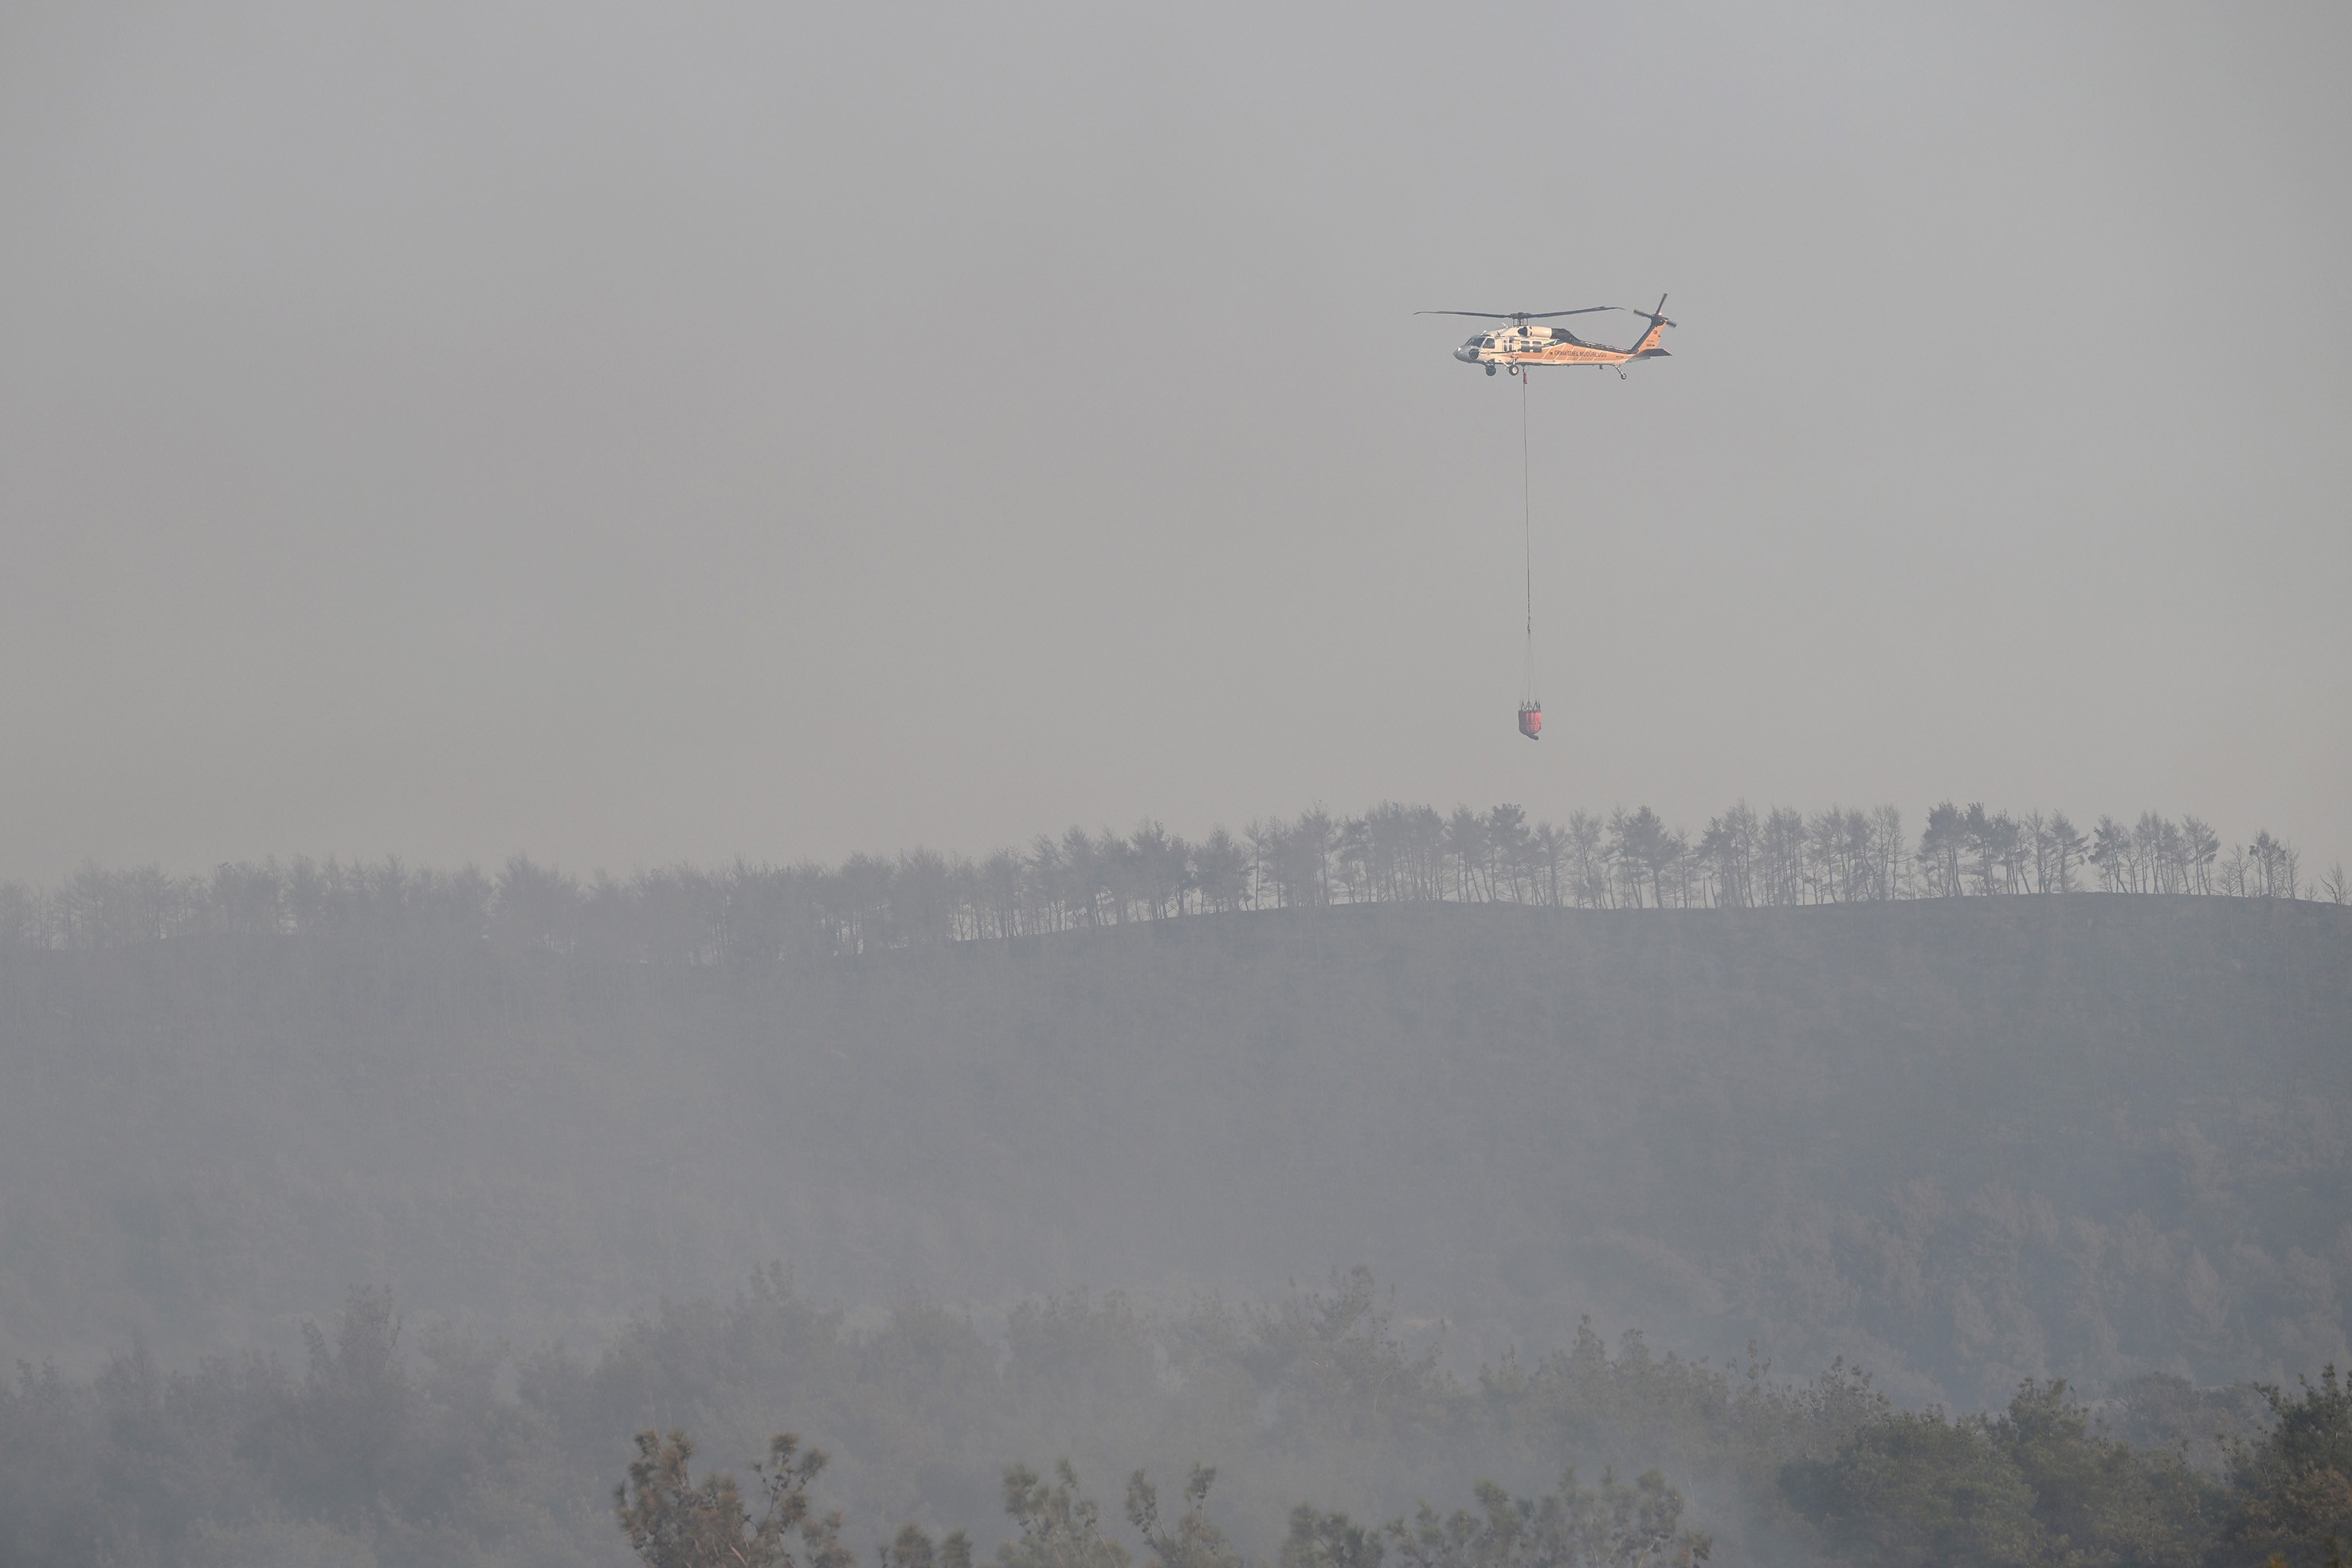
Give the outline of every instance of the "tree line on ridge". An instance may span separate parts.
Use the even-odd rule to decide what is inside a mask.
[[[1532,822],[1519,805],[1438,810],[1385,803],[1353,817],[1318,808],[1188,840],[1149,820],[1127,834],[1076,828],[974,859],[919,847],[892,857],[856,853],[840,864],[680,866],[583,879],[518,855],[494,875],[331,858],[222,865],[208,876],[173,877],[154,867],[113,872],[90,865],[52,889],[0,881],[0,948],[74,950],[121,946],[199,931],[257,933],[422,927],[593,955],[695,963],[823,957],[946,942],[998,939],[1214,912],[1390,902],[1501,902],[1567,910],[1727,909],[2082,891],[2352,901],[2352,886],[2340,865],[2310,880],[2294,847],[2265,830],[2229,847],[2206,821],[2147,813],[2130,824],[2102,815],[2085,834],[2063,812],[2015,814],[1942,802],[1913,838],[1896,808],[1729,808],[1695,834],[1670,826],[1650,807]]]

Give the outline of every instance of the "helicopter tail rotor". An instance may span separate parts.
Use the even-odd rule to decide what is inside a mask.
[[[1630,312],[1643,317],[1651,324],[1633,352],[1634,358],[1670,357],[1661,344],[1663,331],[1678,324],[1662,313],[1667,296],[1662,294],[1657,309],[1647,312],[1636,310]]]

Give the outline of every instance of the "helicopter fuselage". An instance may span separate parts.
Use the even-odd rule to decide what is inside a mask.
[[[1493,365],[1622,365],[1640,358],[1659,357],[1666,353],[1662,348],[1623,349],[1586,342],[1563,329],[1538,326],[1496,331],[1475,336],[1454,351],[1454,358],[1467,363]]]

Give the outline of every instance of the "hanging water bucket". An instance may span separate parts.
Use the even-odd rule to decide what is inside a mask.
[[[1542,711],[1538,702],[1530,700],[1521,705],[1518,711],[1518,731],[1530,740],[1538,739],[1542,724]]]

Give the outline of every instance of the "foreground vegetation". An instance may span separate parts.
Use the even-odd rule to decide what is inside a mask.
[[[1697,1562],[1931,1568],[2321,1568],[2352,1527],[2352,1394],[2332,1370],[2290,1390],[2209,1391],[2144,1378],[2090,1410],[2061,1383],[2027,1383],[2001,1410],[1978,1416],[1899,1409],[1843,1365],[1805,1383],[1655,1353],[1632,1334],[1612,1352],[1588,1328],[1564,1351],[1456,1376],[1403,1333],[1363,1276],[1267,1306],[1148,1312],[1117,1297],[1027,1302],[995,1338],[933,1305],[909,1300],[860,1330],[766,1271],[728,1303],[674,1304],[640,1321],[593,1363],[550,1346],[515,1358],[439,1331],[414,1345],[382,1294],[357,1293],[330,1331],[312,1331],[299,1373],[264,1359],[222,1359],[168,1373],[134,1349],[87,1382],[28,1370],[0,1398],[0,1564],[368,1565],[756,1563],[772,1546],[808,1568],[841,1568],[873,1550],[885,1568],[959,1568],[992,1550],[1003,1568],[1125,1568],[1139,1547],[1156,1568],[1234,1568],[1259,1557],[1298,1568],[1685,1568]],[[1079,1478],[1125,1473],[1125,1532],[1107,1525]],[[765,1456],[749,1488],[694,1464],[693,1431],[722,1471]],[[1181,1512],[1163,1513],[1150,1474],[1190,1475]],[[2240,1436],[2200,1459],[2182,1440],[2235,1422]],[[784,1425],[824,1440],[834,1463],[793,1441],[758,1435]]]

